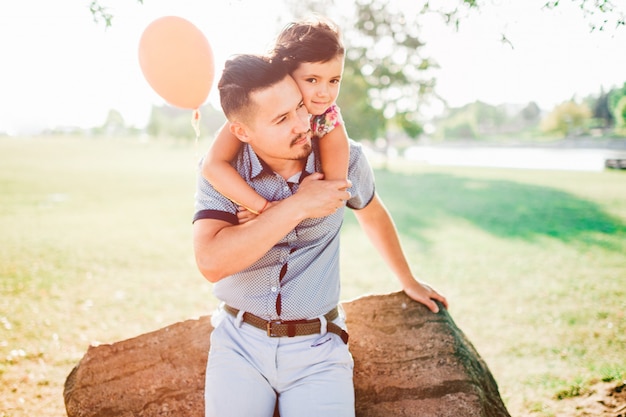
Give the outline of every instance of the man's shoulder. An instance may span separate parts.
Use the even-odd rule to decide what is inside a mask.
[[[351,150],[354,148],[356,149],[357,147],[360,151],[362,148],[362,143],[356,141],[356,140],[349,138],[348,139],[349,146]]]
[[[363,163],[367,163],[366,158],[363,158],[364,151],[363,144],[352,139],[348,139],[350,158],[350,164],[356,163],[360,161]]]
[[[234,167],[244,179],[249,179],[258,175],[263,171],[269,169],[257,155],[249,144],[243,143],[232,163]]]

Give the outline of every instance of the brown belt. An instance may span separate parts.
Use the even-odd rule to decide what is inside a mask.
[[[242,318],[244,322],[262,330],[266,330],[269,337],[291,337],[305,335],[309,335],[321,333],[321,324],[320,319],[285,321],[268,321],[245,311]],[[339,315],[338,308],[336,307],[323,316],[327,319],[327,331],[339,335],[342,339],[344,343],[348,344],[348,333],[332,321],[336,319]],[[238,316],[239,310],[225,304],[224,309],[233,316]]]

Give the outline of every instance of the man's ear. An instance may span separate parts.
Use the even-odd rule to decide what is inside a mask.
[[[248,130],[246,126],[240,122],[231,122],[230,125],[230,132],[235,136],[241,141],[246,143],[250,141],[249,136]]]

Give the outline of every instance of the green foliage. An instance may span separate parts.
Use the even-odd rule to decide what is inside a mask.
[[[112,23],[114,16],[109,10],[111,10],[107,7],[102,5],[99,0],[91,0],[89,7],[91,13],[94,21],[96,23],[104,22],[105,27],[109,28],[108,27],[112,26]],[[138,3],[143,4],[143,0],[136,0]]]
[[[612,89],[608,94],[607,100],[608,104],[608,107],[611,112],[615,112],[614,111],[617,106],[617,104],[623,96],[626,96],[626,81],[622,87]]]
[[[580,134],[586,132],[592,117],[592,112],[586,104],[580,104],[570,100],[559,105],[541,121],[540,129],[543,133],[565,137],[575,134]]]
[[[414,113],[404,113],[396,116],[396,121],[404,133],[409,137],[413,139],[417,138],[424,132],[424,128],[418,121],[414,120]]]
[[[606,128],[612,127],[614,123],[614,119],[613,115],[609,106],[609,94],[602,89],[597,97],[588,97],[590,105],[593,110],[593,117],[599,127]]]
[[[474,139],[494,134],[509,120],[509,116],[502,106],[494,106],[478,101],[458,108],[449,109],[447,115],[438,121],[436,137],[447,139]]]
[[[615,129],[617,134],[621,135],[626,136],[626,95],[620,98],[616,105],[613,113],[615,120]]]
[[[338,101],[343,112],[349,132],[356,138],[375,139],[386,135],[391,124],[400,127],[408,137],[415,138],[423,131],[419,114],[420,106],[434,96],[435,80],[431,70],[437,66],[433,60],[422,54],[423,43],[420,31],[420,20],[426,18],[426,14],[438,14],[446,17],[446,21],[452,22],[462,10],[476,6],[476,1],[462,0],[459,5],[452,7],[408,4],[390,0],[358,0],[354,4],[348,16],[337,22],[342,26],[347,51],[342,91]],[[296,16],[302,16],[312,12],[324,13],[337,20],[332,11],[337,8],[333,0],[317,1],[308,0],[302,1],[286,0]],[[355,107],[352,111],[346,102]],[[356,77],[353,83],[350,77]]]
[[[346,33],[347,52],[346,59],[346,67],[352,68],[355,73],[360,73],[367,85],[367,104],[376,109],[382,111],[384,118],[383,131],[387,131],[388,121],[395,119],[398,125],[407,128],[411,135],[421,129],[415,127],[415,118],[411,118],[411,114],[417,113],[420,98],[433,94],[434,80],[429,70],[434,64],[422,56],[421,49],[424,44],[421,40],[417,15],[412,15],[398,7],[396,3],[388,0],[361,1],[355,3],[357,20],[353,29]]]
[[[608,108],[613,118],[615,126],[615,131],[618,135],[622,135],[626,136],[626,118],[624,105],[626,106],[625,102],[626,96],[626,81],[621,88],[616,88],[610,91],[607,98],[607,102]]]
[[[626,23],[626,13],[624,7],[623,2],[618,2],[614,0],[571,0],[583,14],[589,23],[591,30],[597,30],[604,31],[610,23],[615,28],[623,27]],[[562,0],[550,0],[545,3],[545,8],[557,8],[560,4]]]
[[[425,1],[422,7],[422,13],[433,13],[442,17],[447,24],[453,26],[458,29],[462,21],[465,12],[471,9],[479,9],[485,6],[483,5],[481,0],[457,0],[459,1],[445,2],[434,1],[436,2]]]
[[[106,27],[110,27],[112,23],[113,15],[109,12],[107,7],[101,5],[98,0],[92,0],[90,4],[90,11],[92,14],[95,23],[99,23],[103,21]]]
[[[356,140],[377,138],[385,134],[386,121],[381,110],[373,108],[369,103],[367,91],[368,91],[368,86],[364,77],[351,66],[346,66],[342,79],[341,88],[341,92],[338,98],[337,102],[341,109],[342,114],[349,136]]]
[[[534,123],[534,122],[538,121],[541,114],[541,110],[536,102],[532,101],[526,105],[523,109],[521,113],[522,118],[526,121],[530,123]]]

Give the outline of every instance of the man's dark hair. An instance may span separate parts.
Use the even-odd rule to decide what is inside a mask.
[[[251,103],[250,94],[256,91],[271,87],[284,79],[288,74],[287,67],[278,60],[273,60],[265,56],[249,54],[240,54],[226,61],[221,78],[218,84],[221,104],[224,113],[229,120],[234,116],[245,118],[249,112]]]

